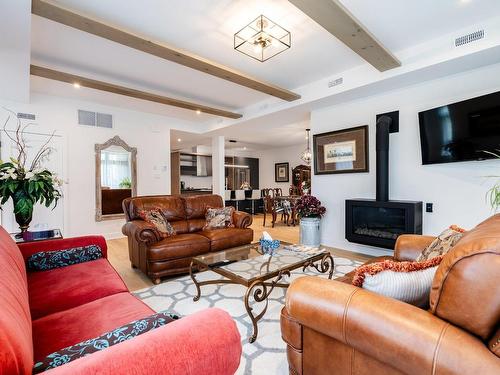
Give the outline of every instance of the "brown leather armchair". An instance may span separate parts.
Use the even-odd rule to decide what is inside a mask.
[[[310,375],[363,374],[420,374],[459,375],[500,374],[500,214],[487,220],[468,232],[444,258],[435,275],[430,296],[430,309],[426,310],[355,287],[348,283],[350,277],[333,281],[312,277],[299,278],[289,286],[281,319],[282,336],[286,343],[290,374]],[[412,260],[422,251],[432,238],[421,236],[405,235],[398,238],[394,255],[397,260]]]
[[[161,277],[188,272],[192,257],[198,255],[247,244],[253,240],[253,230],[248,228],[252,222],[252,216],[244,212],[234,211],[233,218],[234,228],[203,230],[206,222],[205,215],[208,207],[214,208],[223,207],[223,199],[217,195],[184,196],[148,196],[127,198],[123,201],[122,205],[127,221],[121,230],[128,238],[129,255],[132,266],[140,269],[158,285]],[[178,234],[171,237],[162,239],[155,227],[141,219],[139,215],[139,210],[148,210],[159,207]]]

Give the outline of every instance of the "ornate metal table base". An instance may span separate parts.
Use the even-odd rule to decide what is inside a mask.
[[[263,317],[267,310],[268,306],[268,298],[276,286],[284,288],[289,287],[289,283],[280,283],[285,276],[290,277],[290,271],[297,268],[281,270],[274,278],[265,279],[265,278],[253,281],[250,285],[245,284],[236,280],[226,279],[199,281],[196,279],[195,270],[196,266],[199,271],[211,270],[217,273],[217,269],[213,269],[191,262],[190,269],[190,275],[196,288],[196,294],[193,298],[193,301],[199,301],[201,294],[201,286],[212,284],[238,284],[247,286],[247,290],[245,294],[244,302],[246,310],[252,322],[253,328],[253,333],[249,338],[249,342],[252,343],[256,340],[258,333],[258,321]],[[328,278],[332,280],[334,269],[334,262],[333,257],[329,254],[325,254],[322,258],[308,261],[303,264],[303,272],[309,267],[312,267],[321,273],[328,273]],[[254,308],[250,304],[251,299],[256,303],[260,303],[264,302],[264,306],[260,312],[255,315]]]

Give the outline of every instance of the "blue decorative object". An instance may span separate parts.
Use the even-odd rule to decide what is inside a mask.
[[[262,251],[264,255],[273,255],[275,252],[280,246],[280,241],[278,240],[270,240],[260,239],[260,244]]]
[[[44,251],[33,254],[27,260],[27,268],[31,271],[44,271],[90,261],[102,258],[102,251],[99,245],[88,245],[90,246],[77,247],[63,250],[53,251]]]
[[[180,318],[178,316],[167,312],[161,312],[145,318],[131,322],[95,338],[87,340],[69,347],[61,349],[49,355],[34,365],[33,374],[37,374],[42,372],[65,364],[69,362],[104,349],[130,339],[159,327],[160,327]]]

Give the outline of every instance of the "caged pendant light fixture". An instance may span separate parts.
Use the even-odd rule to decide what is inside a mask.
[[[262,14],[254,20],[234,35],[234,49],[246,55],[259,61],[263,62],[290,48],[291,46],[291,33]]]

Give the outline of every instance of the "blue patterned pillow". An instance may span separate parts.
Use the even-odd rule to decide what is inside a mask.
[[[115,329],[100,336],[59,350],[49,355],[34,365],[33,374],[37,374],[47,370],[55,368],[77,359],[91,354],[128,340],[162,326],[180,318],[178,316],[167,312],[160,312],[143,319],[137,320]]]
[[[90,261],[102,258],[102,251],[99,245],[88,245],[90,246],[77,247],[63,250],[51,251],[44,251],[33,254],[27,260],[27,268],[31,271],[44,271]]]

